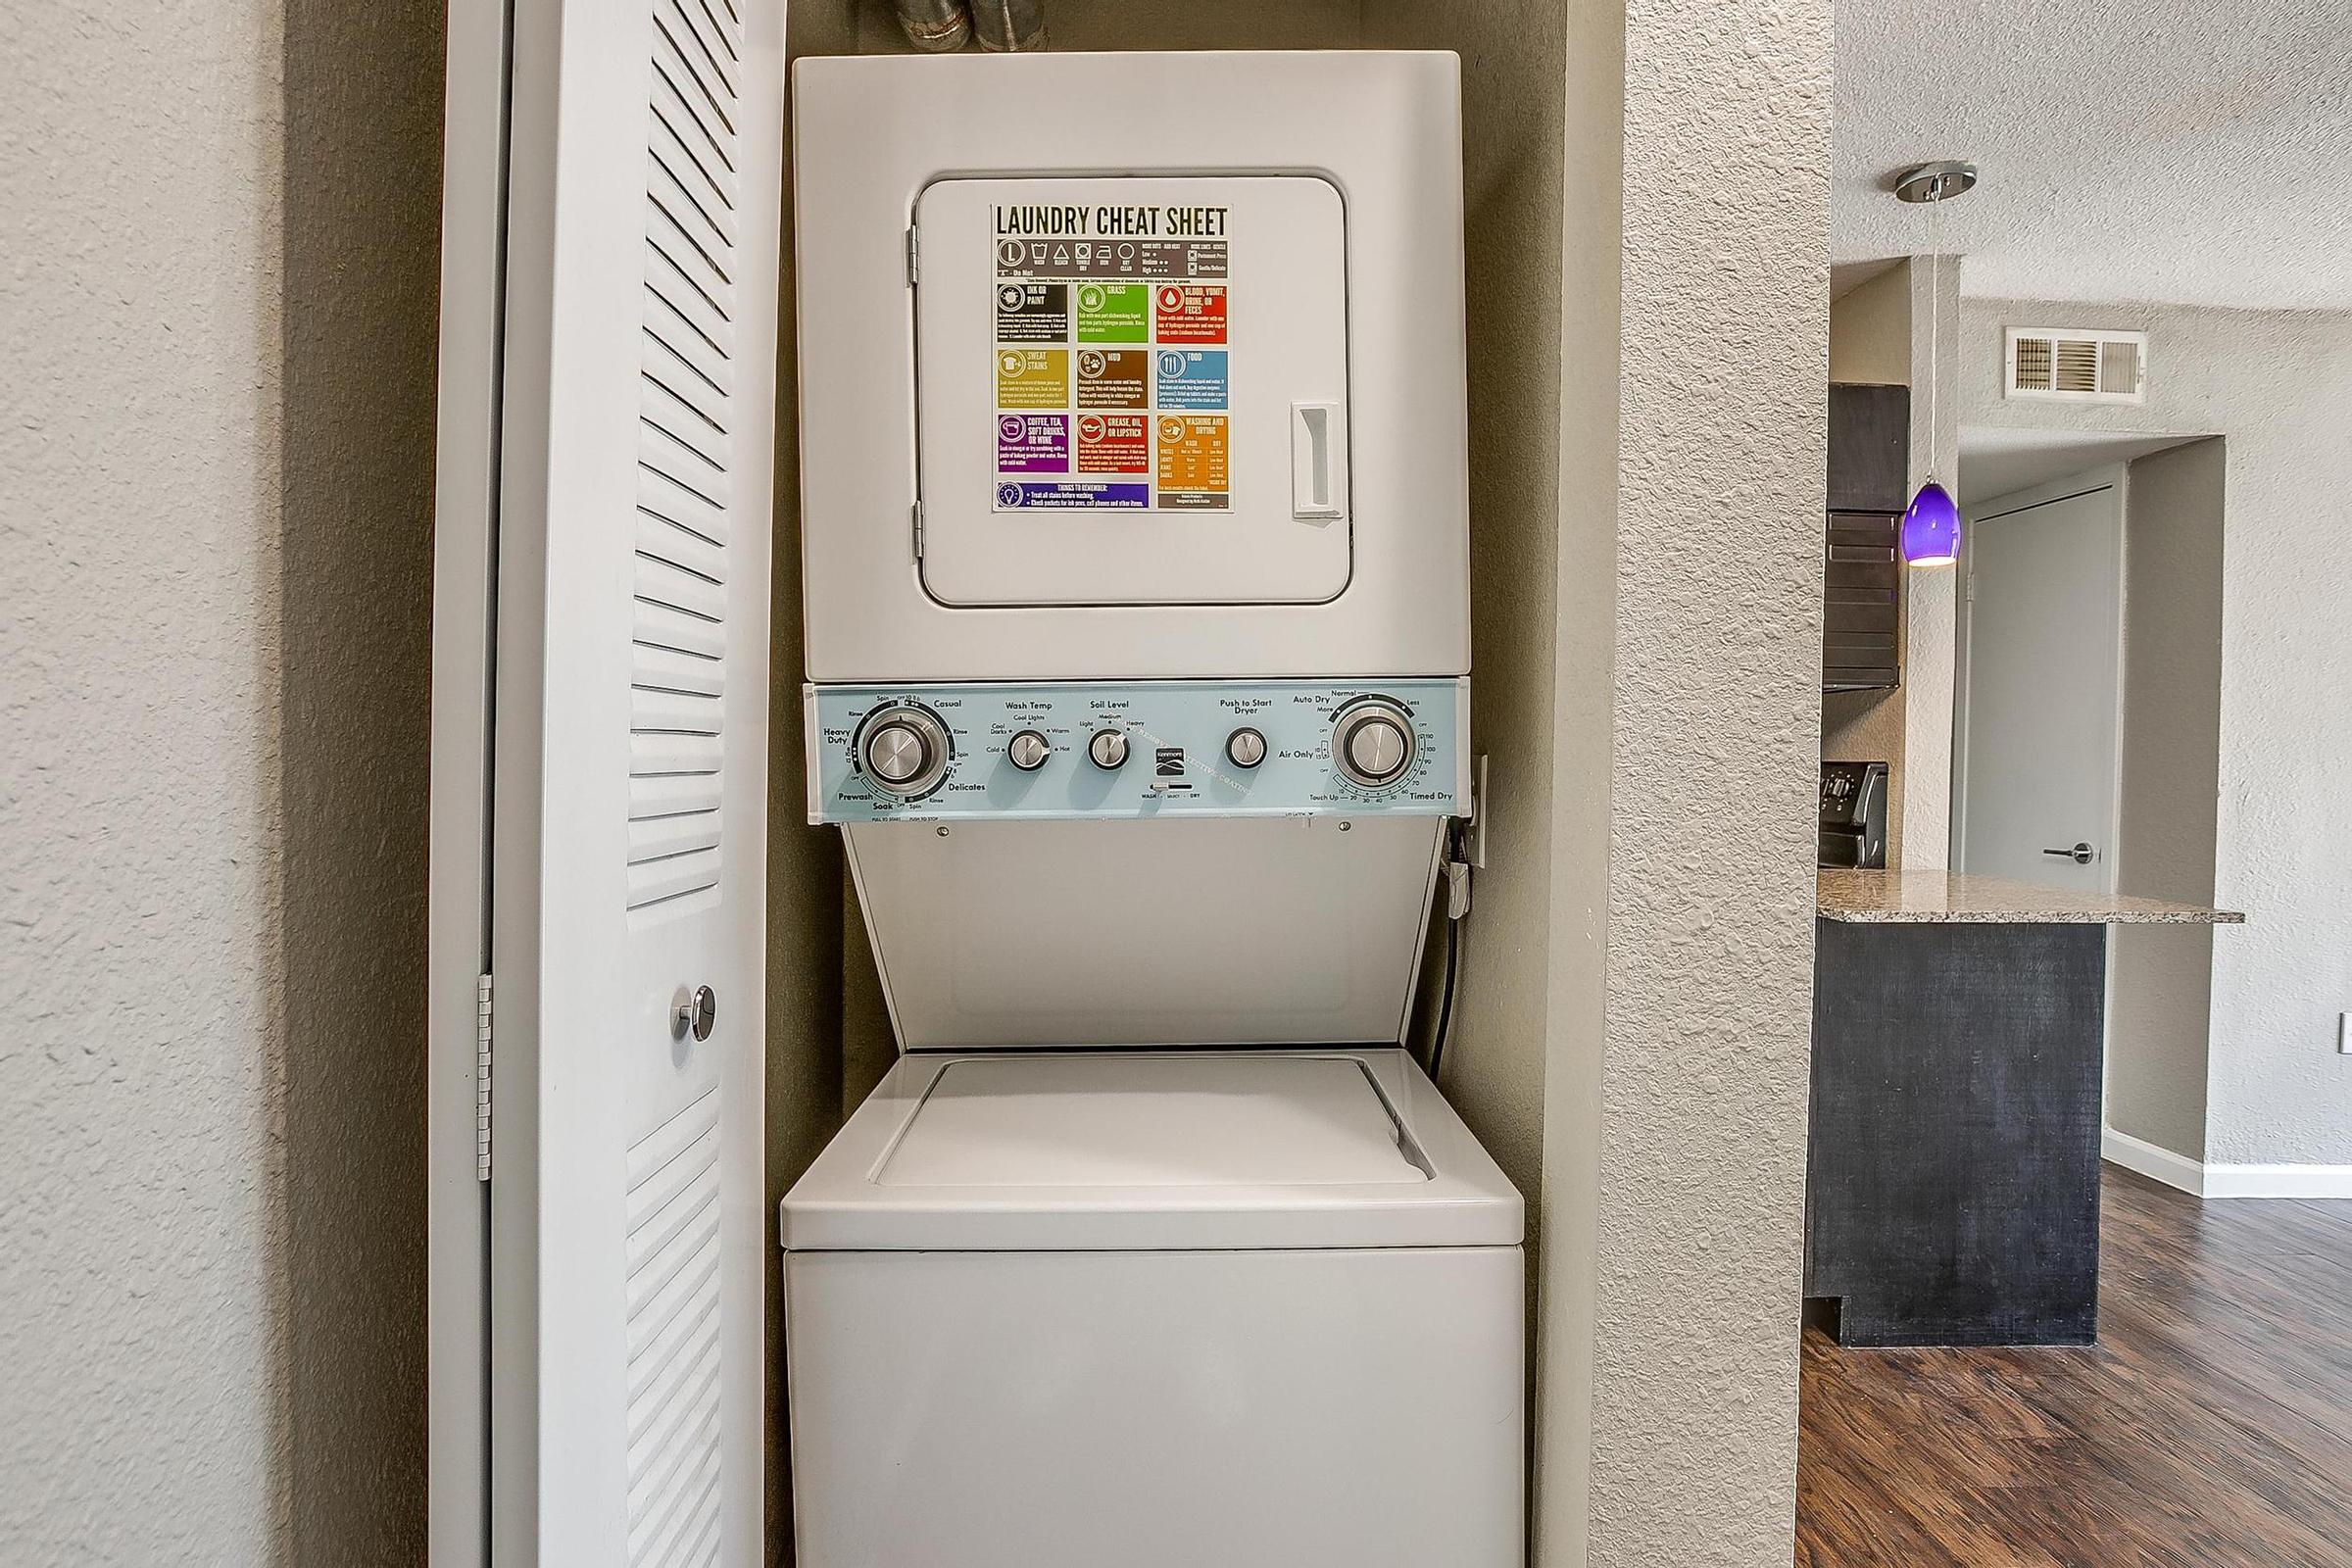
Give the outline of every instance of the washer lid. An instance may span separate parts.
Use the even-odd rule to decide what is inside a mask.
[[[905,1056],[783,1201],[783,1245],[793,1250],[1132,1250],[1516,1245],[1523,1225],[1519,1196],[1401,1050],[1347,1050]]]
[[[1285,1184],[1423,1183],[1430,1174],[1359,1059],[1332,1056],[1152,1055],[1135,1058],[1089,1054],[1060,1059],[1024,1056],[956,1060],[940,1072],[874,1178],[883,1187],[1227,1188]]]

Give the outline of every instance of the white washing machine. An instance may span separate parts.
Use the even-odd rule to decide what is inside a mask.
[[[823,1565],[962,1563],[976,1568],[1493,1564],[1520,1562],[1523,1283],[1520,1199],[1400,1049],[906,1055],[794,1191],[784,1212],[796,1522],[803,1561]]]
[[[1455,829],[1471,815],[1457,64],[1450,55],[1335,53],[806,59],[794,74],[809,820],[840,825],[903,1057],[782,1203],[795,1522],[802,1568],[1511,1568],[1522,1560],[1525,1366],[1521,1200],[1405,1050],[1434,907],[1461,898]]]

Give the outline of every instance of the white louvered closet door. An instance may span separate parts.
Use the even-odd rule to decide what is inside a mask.
[[[782,102],[782,0],[515,0],[513,56],[492,892],[496,992],[491,1195],[491,1561],[500,1568],[750,1568],[761,1559],[763,1278],[761,1102],[765,721]],[[673,1010],[705,986],[716,1001],[705,1040]]]

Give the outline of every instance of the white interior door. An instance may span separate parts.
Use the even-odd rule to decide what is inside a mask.
[[[491,1166],[490,1545],[494,1563],[608,1568],[759,1563],[761,1553],[763,1223],[760,1090],[768,568],[783,68],[781,0],[516,0],[514,16],[492,837],[492,961],[496,976]],[[709,1026],[678,1023],[675,1006],[706,987]]]
[[[2103,474],[1998,500],[1971,513],[1965,542],[1966,603],[1963,699],[1959,722],[1955,865],[1963,871],[2090,891],[2112,891],[2122,605],[2122,491],[2112,476]]]

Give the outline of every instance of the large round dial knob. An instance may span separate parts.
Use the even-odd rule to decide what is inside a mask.
[[[1107,770],[1115,770],[1123,765],[1128,756],[1129,744],[1126,734],[1117,730],[1103,730],[1096,733],[1089,742],[1089,756],[1098,766]]]
[[[1051,746],[1043,734],[1035,730],[1023,730],[1011,737],[1006,748],[1007,760],[1017,768],[1026,772],[1035,771],[1044,764],[1051,753]]]
[[[952,748],[943,722],[925,708],[909,704],[885,709],[869,716],[859,735],[858,760],[861,772],[876,788],[901,797],[918,796],[937,784],[946,771]]]
[[[1262,763],[1267,754],[1267,744],[1261,732],[1253,728],[1246,727],[1236,729],[1229,734],[1225,748],[1228,760],[1237,766],[1253,769]]]
[[[1394,782],[1404,774],[1413,760],[1415,746],[1411,717],[1394,703],[1371,698],[1344,710],[1334,730],[1334,756],[1343,774],[1361,787],[1380,787]]]

